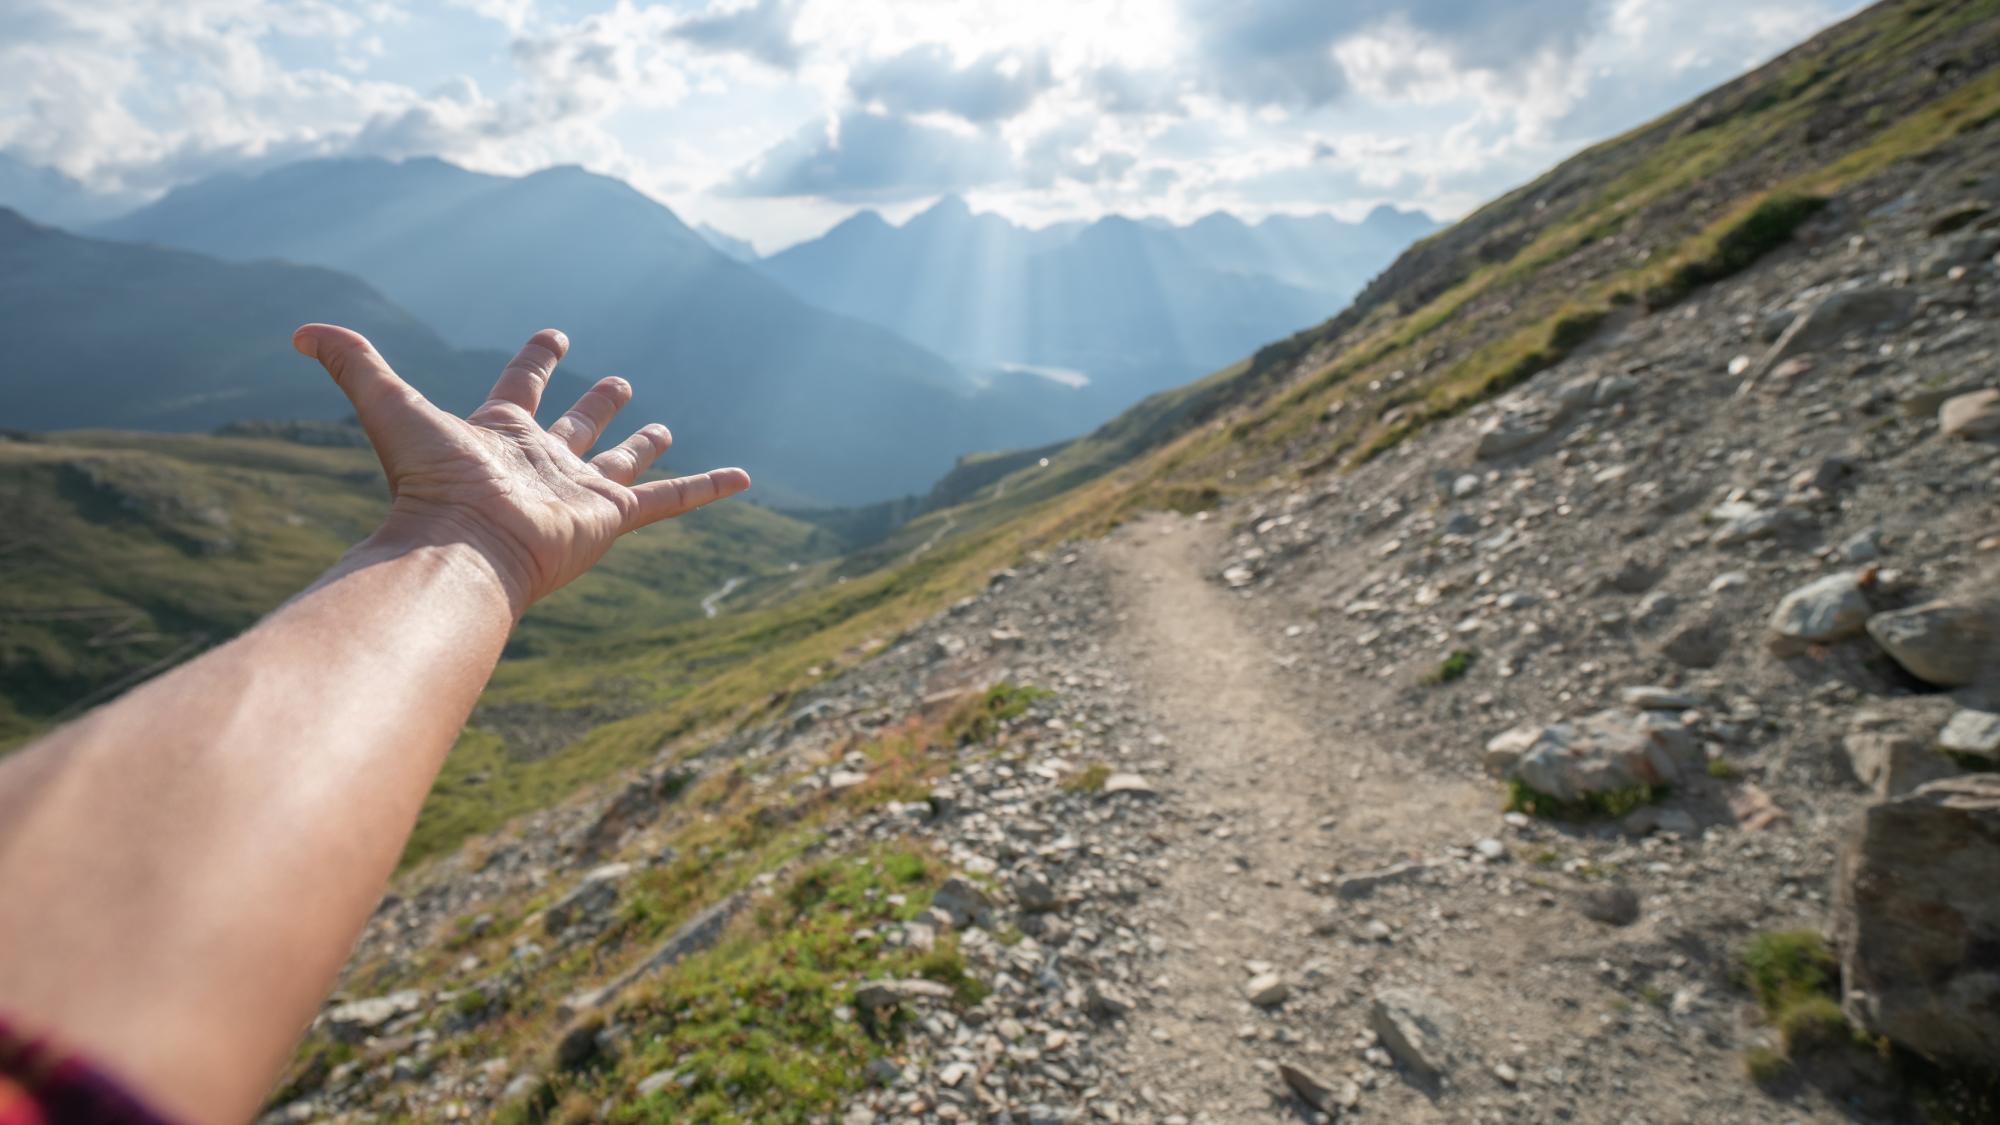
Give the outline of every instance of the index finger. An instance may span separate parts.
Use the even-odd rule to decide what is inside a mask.
[[[493,388],[488,401],[505,401],[521,407],[531,415],[538,409],[541,396],[557,364],[567,351],[570,342],[564,334],[554,329],[545,329],[535,334],[507,365]]]

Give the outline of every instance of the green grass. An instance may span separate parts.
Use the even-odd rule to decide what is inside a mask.
[[[1737,776],[1737,771],[1731,762],[1725,758],[1715,758],[1708,761],[1706,771],[1710,777],[1722,780],[1731,780]]]
[[[1646,805],[1656,803],[1671,793],[1669,786],[1637,786],[1599,793],[1589,793],[1574,801],[1565,801],[1537,791],[1518,779],[1508,781],[1506,810],[1563,822],[1580,822],[1621,818]]]
[[[1426,682],[1435,685],[1446,684],[1461,678],[1467,674],[1477,657],[1477,651],[1470,648],[1461,648],[1455,650],[1441,662],[1439,666],[1426,678]]]
[[[1001,724],[1020,718],[1037,699],[1053,697],[1056,693],[1050,690],[1004,682],[994,685],[962,705],[947,722],[946,734],[961,745],[988,740],[1001,729]]]
[[[1742,956],[1742,978],[1770,1021],[1778,1029],[1786,1056],[1796,1058],[1808,1053],[1843,1047],[1855,1038],[1832,992],[1838,983],[1839,965],[1823,938],[1816,931],[1796,930],[1761,933],[1752,938]]]
[[[1102,764],[1093,764],[1063,779],[1061,786],[1065,791],[1077,793],[1096,793],[1102,791],[1112,772],[1110,768]]]

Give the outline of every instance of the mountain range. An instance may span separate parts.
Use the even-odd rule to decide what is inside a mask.
[[[1254,226],[1220,212],[1185,227],[1116,216],[1028,231],[995,214],[974,214],[962,198],[948,196],[898,228],[873,211],[862,211],[821,236],[755,263],[811,303],[892,329],[952,359],[974,375],[1036,370],[1086,387],[1085,397],[1108,405],[1094,425],[1136,400],[1228,364],[1261,344],[1332,316],[1408,243],[1438,228],[1425,214],[1380,207],[1359,224],[1324,216],[1273,216]]]
[[[204,428],[249,418],[331,419],[346,406],[288,353],[289,328],[309,319],[349,323],[453,404],[475,402],[505,353],[538,327],[562,327],[574,341],[566,372],[626,377],[638,395],[609,441],[655,418],[677,430],[670,469],[739,464],[751,471],[764,502],[796,508],[849,505],[922,492],[972,450],[1037,447],[1093,429],[1139,399],[1226,364],[1260,342],[1321,321],[1404,242],[1433,228],[1426,216],[1383,208],[1361,223],[1275,217],[1252,227],[1220,213],[1187,227],[1114,217],[1029,230],[948,197],[898,228],[869,211],[770,259],[713,228],[690,229],[672,211],[617,180],[565,166],[518,178],[475,173],[438,160],[324,159],[198,182],[119,218],[98,222],[76,182],[9,157],[0,164],[0,203],[23,202],[30,218],[71,222],[85,239],[10,216],[0,226],[0,285],[20,294],[0,315],[28,338],[37,384],[12,392],[14,427]],[[110,399],[64,393],[87,379],[120,391]]]

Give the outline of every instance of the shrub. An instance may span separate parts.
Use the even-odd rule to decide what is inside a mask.
[[[1776,1021],[1788,1007],[1823,994],[1837,972],[1837,962],[1819,933],[1807,930],[1793,930],[1760,934],[1753,938],[1743,956],[1746,983],[1767,1013]]]
[[[1794,1003],[1784,1009],[1776,1021],[1788,1054],[1795,1056],[1811,1051],[1840,1045],[1852,1038],[1847,1022],[1838,1004],[1828,996],[1820,995]]]
[[[1772,1083],[1784,1077],[1790,1070],[1790,1061],[1782,1054],[1767,1047],[1757,1047],[1746,1051],[1744,1058],[1746,1072],[1753,1081],[1760,1083]]]
[[[1055,695],[1053,691],[1003,682],[995,685],[961,706],[946,724],[946,733],[960,745],[983,741],[997,733],[1001,722],[1011,720],[1025,713],[1035,700]]]
[[[1672,790],[1667,786],[1638,786],[1598,793],[1588,793],[1576,801],[1565,801],[1538,791],[1518,779],[1509,780],[1506,809],[1552,820],[1572,822],[1622,818],[1642,807],[1663,800]]]
[[[1649,310],[1657,310],[1675,302],[1700,285],[1732,276],[1790,239],[1800,224],[1829,205],[1827,199],[1816,196],[1787,194],[1767,198],[1717,238],[1713,252],[1706,258],[1680,263],[1663,282],[1646,291],[1645,302]]]

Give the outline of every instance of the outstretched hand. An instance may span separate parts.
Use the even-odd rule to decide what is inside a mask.
[[[295,331],[293,345],[322,364],[351,402],[383,465],[394,503],[378,537],[400,547],[466,543],[492,561],[517,618],[526,608],[589,569],[622,534],[742,491],[751,484],[747,474],[737,467],[634,486],[638,477],[672,445],[666,426],[652,423],[587,462],[582,459],[633,393],[629,384],[615,377],[602,379],[546,430],[533,417],[552,372],[569,347],[567,338],[555,329],[537,332],[504,369],[487,402],[463,420],[437,408],[397,375],[364,337],[346,328],[311,323]]]

